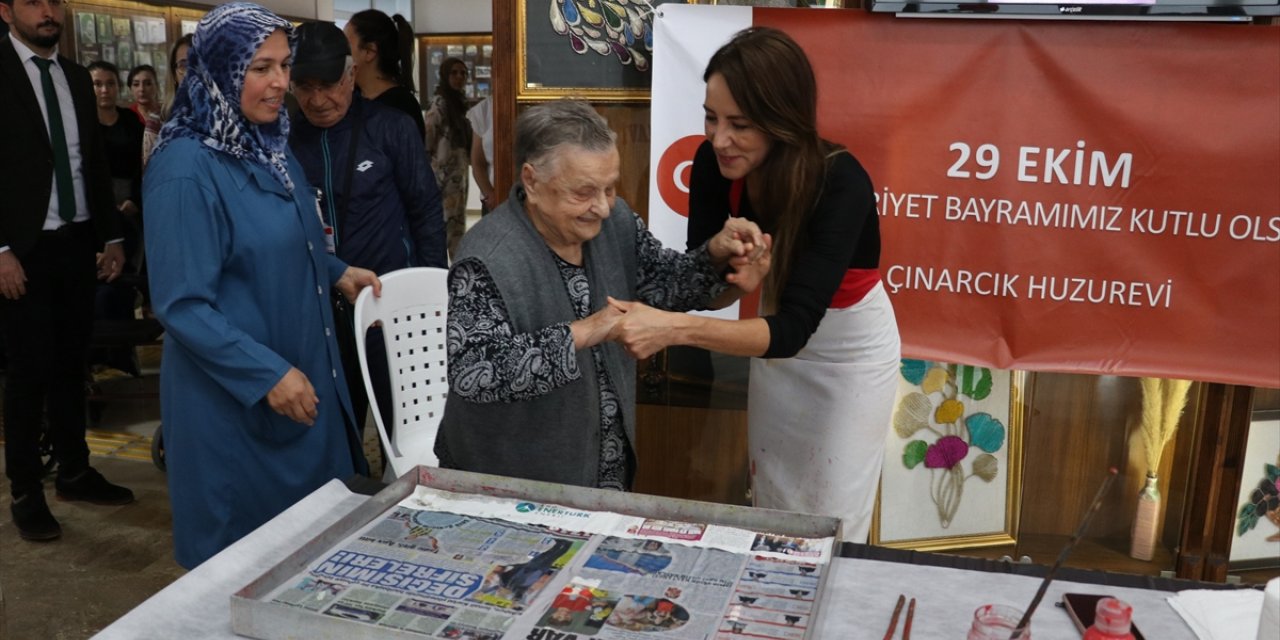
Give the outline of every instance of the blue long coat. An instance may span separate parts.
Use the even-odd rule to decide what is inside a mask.
[[[146,249],[154,312],[166,329],[161,376],[161,408],[177,562],[192,568],[270,519],[330,479],[348,477],[356,471],[349,431],[355,433],[336,341],[329,291],[347,266],[326,252],[313,194],[291,153],[287,168],[296,185],[292,196],[262,168],[215,151],[192,139],[176,139],[151,158],[144,183]],[[293,365],[307,376],[320,399],[315,426],[308,427],[272,411],[265,396]]]

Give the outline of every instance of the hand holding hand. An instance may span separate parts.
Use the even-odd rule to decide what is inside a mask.
[[[103,251],[97,255],[98,279],[111,282],[118,278],[122,271],[125,263],[123,248],[123,243],[110,243],[105,245]]]
[[[615,324],[622,316],[622,312],[608,304],[596,312],[586,318],[572,322],[570,326],[574,341],[575,348],[580,350],[594,346],[607,340]]]
[[[746,257],[753,261],[759,258],[763,251],[764,234],[755,223],[745,219],[736,217],[729,217],[721,231],[711,238],[708,244],[708,252],[713,262],[718,265],[722,265],[734,257]]]
[[[12,250],[0,253],[0,294],[10,300],[17,300],[26,294],[25,286],[26,278],[24,269]]]
[[[630,301],[620,301],[609,296],[607,305],[625,314],[614,325],[608,339],[620,343],[633,358],[644,359],[674,343],[674,320],[684,315],[654,309],[640,302]]]
[[[732,271],[725,276],[725,280],[739,288],[745,294],[751,293],[761,284],[771,268],[771,255],[772,240],[770,234],[763,234],[759,254],[754,260],[748,256],[730,258],[729,264]]]
[[[308,378],[298,368],[292,367],[267,395],[268,404],[277,413],[300,423],[312,426],[317,415],[318,398]]]
[[[360,292],[367,286],[372,286],[374,297],[381,297],[381,283],[376,274],[369,270],[356,267],[349,267],[334,285],[350,303],[354,303]]]

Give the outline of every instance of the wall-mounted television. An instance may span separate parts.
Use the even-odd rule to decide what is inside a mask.
[[[1280,0],[1076,0],[979,0],[970,2],[887,0],[868,0],[866,5],[870,11],[894,13],[902,17],[932,17],[1038,19],[1129,20],[1182,20],[1246,22],[1258,17],[1280,16]]]

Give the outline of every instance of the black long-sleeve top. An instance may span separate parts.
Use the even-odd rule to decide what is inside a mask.
[[[775,314],[764,317],[770,329],[770,341],[763,358],[790,358],[802,349],[821,321],[848,269],[873,269],[879,266],[880,241],[873,186],[870,177],[851,153],[841,152],[829,158],[825,182],[815,209],[811,212],[797,247],[789,275],[783,286]],[[688,247],[698,247],[720,230],[730,214],[730,181],[721,175],[710,142],[704,142],[697,151],[691,171]],[[758,215],[752,210],[748,193],[744,186],[738,212],[741,217],[760,223]],[[771,234],[776,230],[762,226],[763,231]]]
[[[110,174],[113,179],[122,179],[131,181],[131,200],[137,205],[141,206],[142,148],[144,127],[131,110],[117,107],[117,121],[112,125],[101,125],[105,138]]]

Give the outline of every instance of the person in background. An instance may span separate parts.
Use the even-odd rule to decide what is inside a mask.
[[[467,117],[466,99],[463,91],[467,78],[467,65],[459,58],[446,58],[439,67],[439,81],[426,118],[426,147],[431,159],[431,164],[441,188],[449,252],[451,256],[456,252],[457,244],[466,230],[465,216],[468,184],[468,168],[471,152],[472,133]]]
[[[356,92],[349,45],[342,31],[330,22],[312,22],[298,27],[291,86],[303,116],[290,133],[290,145],[311,184],[320,185],[320,208],[337,256],[348,264],[369,269],[381,275],[397,269],[418,266],[448,268],[440,192],[411,119],[398,110],[363,98]],[[340,298],[335,298],[335,319],[339,325],[339,341],[355,416],[362,427],[369,404],[358,359],[351,307]],[[375,327],[366,342],[370,374],[384,423],[390,430],[392,423],[392,396],[381,330]]]
[[[188,56],[192,40],[193,34],[187,34],[180,37],[171,50],[169,58],[169,64],[171,83],[171,95],[176,96],[182,81],[186,75],[188,63]],[[171,113],[173,101],[172,100],[165,105],[163,112],[164,120],[168,120]]]
[[[130,107],[145,128],[142,152],[142,163],[145,167],[153,150],[162,125],[164,108],[159,97],[159,89],[155,69],[149,65],[138,65],[129,71],[127,81],[135,103]]]
[[[0,332],[8,358],[3,406],[5,472],[13,500],[9,509],[20,538],[44,542],[61,536],[61,526],[53,516],[45,499],[39,441],[46,432],[58,467],[54,486],[59,499],[120,506],[135,501],[132,491],[109,482],[91,466],[86,441],[85,365],[93,321],[94,291],[97,279],[113,280],[120,275],[124,261],[119,215],[114,202],[104,139],[98,123],[91,77],[85,68],[58,54],[58,44],[66,17],[65,3],[0,0],[0,17],[11,29],[0,41],[0,113],[6,129],[0,140],[0,193],[5,200],[0,221]]]
[[[120,89],[119,71],[112,63],[99,60],[88,65],[97,104],[98,121],[104,135],[116,207],[121,215],[124,236],[125,274],[137,274],[141,264],[142,223],[141,218],[142,146],[144,128],[131,111],[117,105]],[[121,286],[117,283],[101,283],[97,286],[95,320],[126,321],[133,320],[137,290],[132,286]],[[107,349],[95,349],[90,356],[91,363],[110,367],[136,376],[141,374],[132,347],[115,347]]]
[[[472,176],[480,191],[481,212],[484,216],[496,206],[496,196],[493,184],[493,118],[491,98],[487,97],[467,111],[467,116],[472,132],[472,141],[470,156]]]
[[[772,268],[764,285],[764,317],[733,321],[656,311],[640,303],[623,303],[615,334],[637,358],[674,344],[691,345],[729,354],[752,356],[749,387],[749,448],[754,500],[758,506],[841,517],[848,540],[861,541],[868,535],[900,367],[900,342],[894,312],[879,276],[880,241],[873,186],[868,174],[846,148],[821,138],[817,128],[817,86],[804,51],[781,30],[754,27],[740,32],[714,54],[705,70],[705,141],[696,153],[690,179],[689,246],[706,241],[727,219],[746,218],[772,235]]]
[[[113,187],[113,193],[117,209],[124,217],[126,224],[140,228],[141,223],[138,217],[140,213],[142,169],[141,151],[144,132],[144,126],[130,109],[119,107],[117,101],[120,91],[120,78],[118,69],[112,63],[99,60],[88,65],[96,100],[98,121],[104,134]],[[126,233],[125,248],[126,260],[131,260],[137,248],[135,238],[131,241]]]
[[[527,109],[516,123],[515,157],[520,177],[506,201],[464,235],[448,277],[450,292],[447,333],[449,393],[435,448],[441,467],[614,490],[630,489],[635,469],[635,366],[619,345],[605,341],[621,314],[605,303],[609,296],[643,300],[667,310],[705,308],[731,283],[752,290],[763,276],[763,239],[754,223],[739,219],[725,221],[723,231],[687,254],[664,248],[615,191],[621,165],[613,131],[591,105],[575,100],[558,100]],[[722,278],[726,266],[735,270]]]
[[[422,107],[415,94],[415,84],[413,76],[413,58],[415,39],[412,27],[403,16],[397,14],[393,17],[373,8],[355,13],[344,27],[355,64],[356,83],[364,97],[398,109],[411,117],[418,128],[420,138],[425,139],[426,131]]]
[[[199,20],[188,59],[188,72],[144,179],[148,260],[154,313],[166,330],[161,377],[161,410],[174,531],[175,558],[183,567],[193,568],[330,480],[366,471],[336,342],[330,295],[333,287],[352,301],[366,285],[381,291],[376,275],[328,255],[312,189],[288,148],[289,123],[283,107],[292,63],[291,23],[252,3],[221,4]]]

